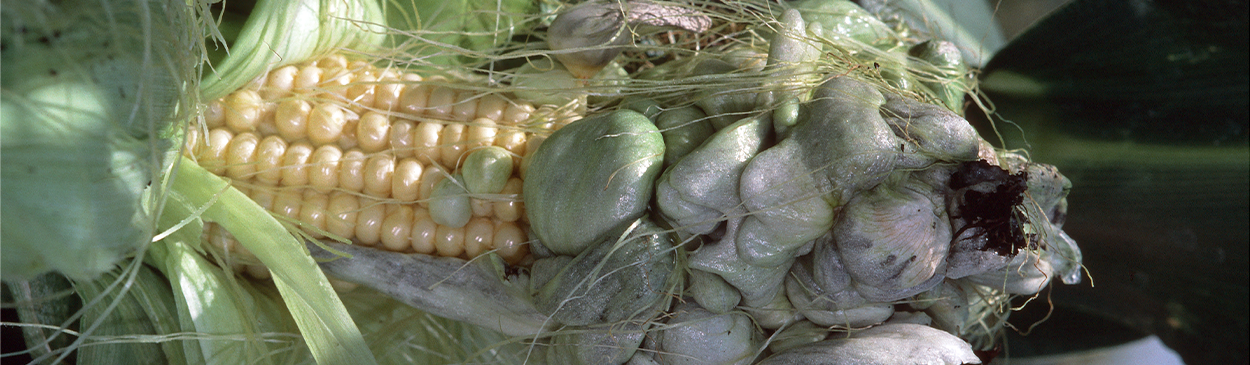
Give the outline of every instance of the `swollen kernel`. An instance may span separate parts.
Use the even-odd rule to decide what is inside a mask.
[[[434,188],[431,194],[428,208],[434,221],[440,225],[461,228],[472,218],[472,211],[470,199],[459,178],[441,180]]]
[[[371,156],[366,162],[363,170],[364,184],[364,192],[369,195],[381,198],[389,197],[391,192],[393,175],[395,170],[395,160],[392,155],[383,153]]]
[[[475,92],[467,90],[456,93],[456,99],[451,112],[453,120],[465,122],[475,119],[479,100],[478,99]]]
[[[326,223],[326,230],[330,233],[345,238],[350,238],[355,236],[355,231],[358,213],[360,206],[358,197],[342,192],[336,192],[331,195],[326,209],[329,216]]]
[[[500,192],[513,174],[513,166],[510,154],[502,148],[493,146],[474,150],[466,157],[461,170],[464,177],[467,190],[473,194],[495,194]]]
[[[312,106],[308,102],[301,100],[288,100],[279,103],[274,116],[275,120],[274,123],[279,134],[288,141],[294,141],[302,139],[307,136],[308,122],[308,117],[312,110]]]
[[[419,206],[414,211],[414,223],[411,232],[411,247],[415,252],[425,254],[432,254],[436,252],[435,241],[437,230],[437,225],[430,217],[428,210]]]
[[[254,163],[259,142],[259,138],[254,134],[245,132],[239,134],[232,138],[226,150],[226,176],[235,179],[244,179],[250,177],[256,172],[256,166]]]
[[[391,142],[390,130],[391,128],[390,122],[384,115],[373,112],[368,112],[361,116],[356,128],[356,138],[361,149],[366,152],[374,152],[381,151],[388,147]]]
[[[353,149],[344,153],[340,161],[339,174],[339,186],[345,190],[352,191],[360,191],[364,189],[364,168],[367,157],[359,150]]]
[[[455,228],[442,225],[438,225],[436,229],[435,242],[435,247],[439,256],[450,257],[457,257],[464,253],[464,243],[465,235],[463,227]]]
[[[347,123],[346,116],[341,107],[331,103],[322,103],[313,108],[309,115],[308,122],[308,129],[307,134],[310,141],[318,145],[338,142]]]
[[[288,147],[283,160],[282,185],[287,186],[304,186],[308,184],[308,170],[307,165],[313,152],[313,147],[303,142],[298,142]]]
[[[298,220],[316,229],[306,229],[305,231],[314,238],[322,238],[325,236],[320,231],[327,231],[328,227],[327,222],[327,215],[329,204],[329,197],[325,194],[309,190],[304,192],[303,201],[300,207]]]
[[[414,213],[412,208],[405,205],[401,205],[390,211],[384,219],[381,225],[381,234],[380,239],[386,249],[393,251],[404,251],[411,246],[411,232],[413,227],[414,217]]]
[[[255,130],[261,119],[263,101],[257,92],[250,90],[239,90],[227,96],[224,103],[225,121],[226,125],[236,132],[247,132]]]
[[[275,135],[271,135],[261,140],[257,148],[256,159],[256,178],[257,182],[267,185],[277,185],[281,180],[283,170],[281,168],[287,148],[287,144],[285,140]]]
[[[430,93],[425,114],[434,119],[449,120],[452,116],[453,109],[456,98],[456,94],[454,90],[441,86],[437,86]]]
[[[479,217],[471,219],[464,229],[465,234],[464,243],[465,254],[469,257],[475,257],[491,249],[493,244],[495,230],[494,225],[489,219]]]
[[[267,100],[274,100],[286,97],[291,94],[294,87],[296,78],[299,73],[299,69],[294,66],[284,66],[284,67],[271,71],[268,77],[266,84],[261,88],[260,95]]]
[[[412,137],[415,147],[414,154],[421,163],[430,164],[441,162],[441,150],[439,147],[439,142],[443,127],[442,123],[422,122],[413,130]]]
[[[423,172],[423,166],[414,159],[410,158],[406,158],[399,161],[396,165],[392,182],[391,194],[393,198],[402,202],[415,202],[419,197],[420,180]]]
[[[323,194],[327,193],[338,186],[339,172],[339,166],[343,153],[337,146],[331,145],[323,145],[315,150],[310,159],[308,173],[308,180],[310,185],[317,191]]]

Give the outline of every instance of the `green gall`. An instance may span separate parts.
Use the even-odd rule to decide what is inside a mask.
[[[461,170],[467,190],[472,194],[497,194],[502,191],[513,171],[513,164],[511,154],[506,150],[497,146],[491,146],[471,151],[464,161]]]
[[[441,180],[434,188],[429,201],[429,210],[431,219],[437,224],[454,228],[460,228],[465,226],[472,216],[471,201],[463,182],[464,178],[458,174],[449,178]]]
[[[663,139],[653,123],[643,115],[629,110],[620,110],[579,120],[555,132],[529,157],[531,161],[523,187],[526,209],[533,232],[546,247],[560,255],[577,255],[611,231],[618,229],[643,216],[651,199],[655,180],[661,171],[664,149]]]

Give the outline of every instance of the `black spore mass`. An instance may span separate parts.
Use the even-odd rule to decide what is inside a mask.
[[[988,239],[983,251],[993,250],[1003,256],[1013,256],[1028,245],[1029,240],[1023,230],[1023,225],[1028,223],[1028,218],[1015,208],[1023,203],[1024,194],[1027,190],[1027,173],[1023,171],[1013,174],[984,160],[962,163],[958,170],[952,174],[948,184],[958,197],[962,194],[961,204],[958,208],[959,215],[951,218],[962,218],[967,223],[954,234],[956,238],[966,230],[976,228],[982,229],[977,235],[983,235]]]

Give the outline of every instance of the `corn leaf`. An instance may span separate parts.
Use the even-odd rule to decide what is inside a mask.
[[[208,100],[216,99],[236,90],[257,76],[277,66],[304,61],[340,48],[367,48],[380,42],[383,36],[379,26],[386,23],[377,0],[303,0],[297,1],[275,0],[260,0],[255,7],[222,64],[214,66],[215,72],[202,80],[201,88],[203,99]]]
[[[129,279],[128,271],[117,270],[106,273],[96,280],[75,282],[77,293],[84,303],[100,298],[93,306],[85,308],[81,323],[83,328],[100,324],[89,335],[89,339],[104,336],[125,336],[129,338],[144,335],[155,335],[144,341],[125,340],[114,343],[108,342],[93,344],[91,340],[77,350],[77,364],[186,364],[186,359],[181,345],[175,341],[161,340],[159,336],[180,332],[174,296],[167,281],[147,265],[138,265],[133,280],[110,288],[115,281]],[[122,301],[111,311],[106,307],[116,300]]]
[[[526,24],[525,15],[537,12],[537,2],[522,0],[472,1],[464,0],[383,0],[386,5],[384,9],[388,26],[401,30],[393,35],[386,45],[409,52],[424,63],[436,65],[456,65],[477,63],[489,58],[485,51],[510,41],[513,36],[533,24]]]
[[[324,275],[299,241],[289,234],[280,222],[236,189],[228,187],[228,182],[197,165],[192,161],[184,159],[178,165],[171,188],[195,205],[212,204],[203,214],[204,219],[218,223],[233,234],[239,242],[269,268],[279,291],[315,359],[321,364],[372,364],[376,363],[359,330]]]
[[[251,300],[231,288],[224,272],[182,241],[167,240],[151,246],[151,255],[174,288],[179,320],[183,332],[203,334],[207,336],[196,341],[186,341],[182,345],[190,364],[232,364],[245,363],[250,359],[266,359],[263,355],[268,353],[268,346],[255,336],[260,330],[246,317],[255,311],[247,305]],[[244,336],[244,343],[223,336]]]

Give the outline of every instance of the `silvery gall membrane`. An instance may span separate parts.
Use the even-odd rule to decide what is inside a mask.
[[[964,67],[941,41],[911,45],[913,57],[939,68],[902,74],[822,73],[809,66],[829,44],[812,43],[815,37],[883,40],[866,36],[881,28],[851,3],[808,1],[779,15],[770,50],[763,72],[781,80],[775,85],[748,85],[741,89],[694,88],[684,98],[634,99],[616,109],[587,116],[553,133],[533,155],[523,188],[533,255],[528,267],[517,269],[490,255],[473,261],[379,252],[372,249],[329,244],[354,256],[321,264],[333,276],[367,285],[431,313],[530,338],[540,355],[530,360],[563,363],[693,364],[698,363],[978,363],[972,349],[989,349],[1008,312],[1010,295],[1034,295],[1058,276],[1067,285],[1080,282],[1080,250],[1062,230],[1071,183],[1052,166],[1034,163],[1017,154],[993,149],[962,117],[948,109],[956,89],[933,78],[963,76],[948,71]],[[470,156],[477,170],[447,180],[436,192],[438,204],[454,207],[467,190],[495,191],[497,184],[478,183],[505,154]],[[682,78],[701,80],[742,71],[734,62],[708,59]],[[934,97],[923,103],[905,90],[929,90]],[[908,53],[908,48],[860,41],[864,45]],[[457,222],[463,213],[446,216]]]

